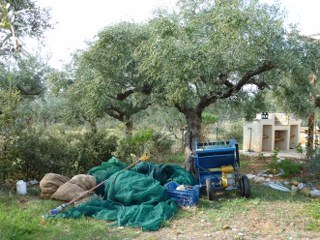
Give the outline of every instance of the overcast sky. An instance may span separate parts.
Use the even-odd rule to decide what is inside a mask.
[[[38,4],[43,7],[47,7],[51,8],[52,21],[56,22],[55,29],[48,31],[45,35],[47,39],[45,49],[51,56],[50,64],[55,67],[60,67],[65,63],[70,62],[70,53],[85,47],[85,41],[90,40],[106,25],[125,20],[144,21],[151,17],[154,10],[160,7],[164,7],[173,8],[175,0],[83,0],[38,0]],[[320,1],[316,0],[279,0],[288,11],[289,22],[295,21],[299,23],[302,31],[307,35],[320,33],[320,14],[318,14],[320,7]],[[274,0],[264,0],[269,2]]]

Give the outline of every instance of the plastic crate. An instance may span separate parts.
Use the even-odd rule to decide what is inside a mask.
[[[191,186],[187,188],[184,190],[177,190],[175,189],[181,185],[175,182],[170,182],[166,184],[165,185],[166,191],[169,197],[177,202],[179,205],[184,206],[190,206],[197,205],[199,201],[200,186],[199,185]]]

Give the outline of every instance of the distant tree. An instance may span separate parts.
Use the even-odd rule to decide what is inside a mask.
[[[199,0],[195,1],[184,0],[179,2],[179,11],[172,13],[161,12],[158,17],[152,20],[149,27],[151,34],[150,38],[141,46],[137,55],[140,62],[139,71],[154,81],[155,94],[170,106],[174,106],[185,116],[188,126],[185,139],[185,148],[187,155],[185,166],[189,171],[193,171],[193,161],[190,156],[195,147],[196,142],[201,141],[200,135],[201,131],[202,114],[206,108],[220,100],[241,97],[243,93],[250,91],[254,94],[279,82],[280,73],[292,71],[296,59],[292,59],[296,50],[296,32],[284,28],[284,16],[279,6],[263,4],[256,0],[237,0],[225,1],[221,0],[211,1]]]
[[[297,39],[299,51],[294,52],[298,55],[294,59],[298,60],[295,67],[283,77],[281,82],[277,87],[273,89],[273,95],[277,100],[278,105],[282,107],[286,111],[295,113],[295,115],[304,119],[308,118],[308,137],[307,146],[313,149],[315,120],[315,112],[319,112],[320,108],[320,86],[319,82],[320,72],[320,41],[315,38],[301,35]]]
[[[144,26],[132,23],[121,23],[107,27],[98,34],[98,39],[85,51],[77,56],[75,63],[76,65],[76,79],[75,83],[70,89],[69,94],[74,104],[80,107],[82,116],[91,119],[101,117],[106,114],[122,122],[126,125],[126,131],[130,136],[133,126],[132,115],[149,107],[150,103],[150,95],[152,88],[147,79],[143,74],[138,73],[138,69],[139,63],[133,58],[137,47],[147,40],[148,36],[148,31]]]
[[[21,97],[18,91],[12,90],[2,90],[0,87],[0,182],[8,177],[9,173],[13,171],[13,165],[12,163],[15,158],[15,154],[12,150],[12,144],[11,144],[16,137],[18,133],[22,130],[20,118],[22,116],[18,110],[19,105],[21,102]]]
[[[50,70],[50,67],[38,57],[29,55],[23,56],[15,55],[15,58],[6,59],[0,62],[0,73],[1,71],[0,79],[0,88],[4,90],[7,89],[15,89],[19,91],[21,95],[29,97],[39,95],[44,92],[46,85],[46,77]]]

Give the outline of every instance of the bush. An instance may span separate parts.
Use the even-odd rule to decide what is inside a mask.
[[[95,132],[89,131],[91,132],[87,132],[80,137],[79,140],[75,146],[75,148],[77,151],[77,158],[75,164],[77,173],[82,172],[82,173],[86,172],[91,168],[100,165],[104,161],[106,161],[112,157],[112,153],[116,151],[117,145],[117,139],[115,136],[107,137],[104,133],[100,132]]]
[[[231,120],[230,125],[227,129],[224,134],[226,140],[227,139],[234,139],[239,143],[237,144],[242,144],[243,138],[243,122],[241,121],[232,121]]]
[[[117,149],[116,156],[122,161],[128,161],[136,160],[132,158],[132,154],[138,158],[141,154],[145,153],[149,153],[153,159],[160,156],[160,155],[164,155],[171,152],[171,147],[173,144],[173,140],[168,136],[157,133],[150,129],[145,130],[138,131],[133,135],[121,140]]]
[[[279,162],[278,162],[274,160],[269,164],[269,168],[270,168],[278,172],[281,170],[279,169],[283,169],[285,173],[281,176],[283,177],[287,177],[294,174],[298,174],[301,172],[302,166],[301,164],[296,162],[290,161],[287,159],[284,160]]]
[[[319,178],[320,176],[320,149],[318,148],[316,148],[313,152],[310,158],[310,160],[308,168],[310,172],[311,173],[315,176],[313,177]]]
[[[50,172],[57,173],[68,176],[86,172],[91,168],[98,165],[103,161],[108,160],[116,149],[117,143],[117,139],[113,136],[109,137],[103,132],[79,131],[75,134],[68,134],[64,131],[39,128],[37,130],[33,129],[29,129],[21,133],[19,137],[15,139],[10,146],[10,152],[12,156],[10,163],[7,163],[7,169],[11,169],[6,177],[15,179],[22,178],[27,180],[34,179],[41,179],[46,173]]]

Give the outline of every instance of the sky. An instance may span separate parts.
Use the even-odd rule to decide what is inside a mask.
[[[126,20],[131,20],[137,22],[145,21],[152,17],[153,11],[159,8],[172,8],[176,0],[83,0],[36,0],[41,7],[51,8],[52,21],[55,22],[55,29],[49,30],[45,33],[46,40],[45,47],[41,50],[46,52],[51,59],[49,63],[52,67],[60,68],[71,60],[71,53],[78,49],[82,49],[86,47],[86,41],[92,40],[97,33],[105,26]],[[320,33],[320,15],[318,12],[320,8],[320,0],[278,0],[288,11],[288,21],[298,23],[303,34],[308,35]],[[274,0],[264,0],[271,3]]]

